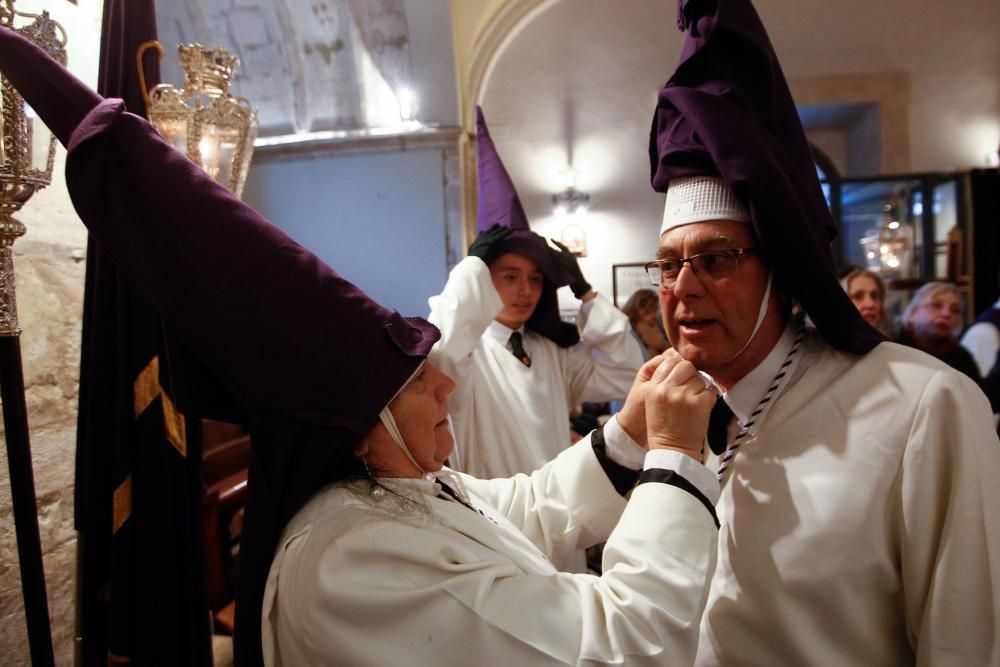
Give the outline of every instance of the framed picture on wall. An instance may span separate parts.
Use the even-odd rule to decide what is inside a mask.
[[[613,277],[613,300],[616,307],[622,307],[631,295],[639,289],[648,289],[652,288],[648,275],[643,267],[645,263],[620,263],[612,265]]]

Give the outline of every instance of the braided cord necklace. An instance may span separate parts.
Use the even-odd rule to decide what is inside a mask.
[[[727,471],[741,445],[749,439],[752,434],[757,431],[773,404],[772,400],[777,396],[790,379],[799,360],[798,353],[805,329],[804,320],[800,320],[797,333],[792,346],[769,387],[760,400],[745,424],[742,424],[740,430],[721,458],[717,472],[717,477],[720,483],[724,483]]]

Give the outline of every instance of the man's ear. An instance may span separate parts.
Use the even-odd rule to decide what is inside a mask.
[[[369,445],[366,438],[362,440],[353,452],[353,456],[360,459],[366,457],[369,452]]]

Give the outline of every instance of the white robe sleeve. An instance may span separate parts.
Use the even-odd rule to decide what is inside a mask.
[[[615,490],[597,461],[588,436],[558,455],[555,459],[529,475],[519,474],[509,478],[483,480],[462,476],[469,491],[509,521],[559,567],[565,565],[576,551],[606,540],[625,507],[625,500]]]
[[[918,666],[951,667],[979,665],[1000,665],[1000,644],[996,639],[1000,606],[1000,450],[985,398],[971,380],[950,370],[937,373],[926,386],[920,401],[897,481],[897,505],[892,508],[898,525],[899,553],[907,632]]]
[[[287,544],[286,563],[275,577],[284,620],[278,630],[286,660],[297,659],[302,664],[397,664],[420,665],[494,664],[527,665],[689,665],[693,663],[699,623],[716,554],[717,529],[707,509],[690,494],[667,484],[647,483],[637,487],[605,546],[603,576],[557,572],[543,558],[527,559],[517,537],[496,526],[476,539],[437,520],[401,521],[370,514],[331,540],[309,547],[308,534]],[[470,485],[470,491],[509,499],[505,514],[548,539],[573,522],[565,516],[605,523],[607,511],[599,507],[607,489],[597,489],[587,501],[584,485],[600,467],[588,447],[565,455],[534,475],[549,478],[546,482],[519,480],[511,487]],[[537,493],[557,487],[561,499],[546,501]],[[579,500],[588,504],[582,513],[561,505]],[[314,554],[288,563],[299,549]]]
[[[578,320],[581,336],[581,343],[569,349],[567,368],[567,383],[571,405],[583,401],[598,402],[624,398],[628,394],[638,370],[644,362],[640,344],[632,332],[628,318],[605,297],[599,293],[596,298],[582,306]]]
[[[985,378],[990,372],[997,360],[997,353],[1000,348],[1000,329],[988,322],[979,322],[973,324],[962,336],[960,344],[969,351],[976,363],[981,377]]]
[[[471,380],[473,363],[472,356],[483,334],[502,309],[503,304],[493,284],[488,266],[480,258],[471,256],[465,258],[453,268],[442,293],[429,299],[430,311],[428,320],[440,329],[441,336],[428,357],[437,367],[455,380],[456,388],[449,400],[450,406],[465,405],[474,386]]]

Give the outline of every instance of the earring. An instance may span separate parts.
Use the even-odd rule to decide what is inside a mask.
[[[377,483],[367,463],[366,457],[362,457],[362,461],[373,487],[371,492],[374,497],[379,498],[383,497],[385,494],[385,489]]]

